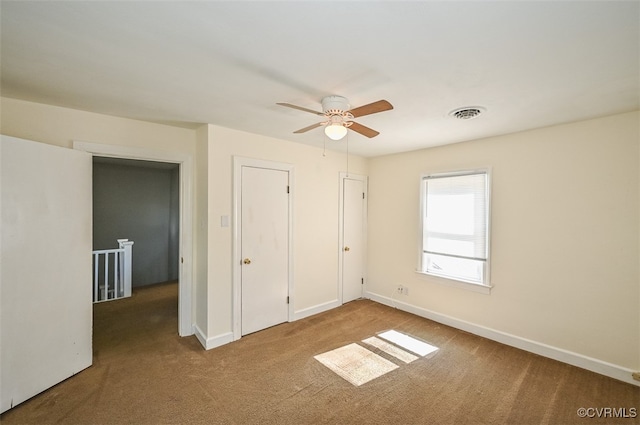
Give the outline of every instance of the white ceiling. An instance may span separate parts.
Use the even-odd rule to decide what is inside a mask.
[[[354,108],[383,98],[391,102],[395,109],[356,120],[382,133],[372,140],[350,131],[349,150],[367,157],[474,139],[640,109],[640,1],[533,1],[462,2],[458,1],[340,1],[264,1],[134,2],[56,1],[34,2],[1,0],[1,96],[131,118],[194,127],[203,122],[322,147],[325,137],[320,127],[301,136],[291,132],[319,121],[315,115],[274,105],[282,101],[321,111],[320,98],[333,94],[346,96]],[[447,113],[463,106],[484,106],[487,112],[472,120],[455,120]]]

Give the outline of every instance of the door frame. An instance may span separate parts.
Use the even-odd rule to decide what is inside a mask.
[[[193,232],[192,222],[193,212],[192,192],[193,188],[193,160],[190,154],[127,146],[110,145],[79,141],[73,141],[73,148],[90,153],[95,156],[161,162],[175,163],[179,165],[180,183],[180,224],[179,253],[180,257],[179,270],[178,332],[180,336],[194,335],[193,303]]]
[[[292,321],[294,309],[293,283],[294,279],[293,270],[293,211],[295,188],[295,181],[294,174],[295,168],[293,164],[256,159],[238,156],[233,156],[233,199],[232,252],[232,290],[233,304],[232,308],[233,326],[233,340],[241,339],[241,310],[242,302],[241,295],[242,257],[241,234],[241,205],[242,183],[242,167],[246,166],[288,172],[289,180],[288,225],[288,291],[289,295],[288,316],[288,322]]]
[[[362,261],[363,267],[362,271],[364,282],[362,290],[362,295],[366,294],[367,280],[367,222],[368,212],[367,208],[368,204],[368,176],[344,172],[339,172],[339,242],[338,251],[339,255],[338,274],[338,281],[339,301],[341,305],[344,303],[343,290],[344,282],[343,278],[344,264],[344,252],[343,247],[345,246],[344,235],[344,179],[359,180],[363,182],[364,199],[363,206],[363,239],[362,243],[363,249],[363,257]]]

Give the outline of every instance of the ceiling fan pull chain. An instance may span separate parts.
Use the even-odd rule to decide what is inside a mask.
[[[347,134],[346,137],[346,148],[347,156],[346,160],[347,164],[346,171],[346,177],[349,178],[349,134]]]
[[[322,156],[325,157],[326,157],[326,140],[328,136],[327,137],[325,133],[324,135],[323,140],[323,152]]]

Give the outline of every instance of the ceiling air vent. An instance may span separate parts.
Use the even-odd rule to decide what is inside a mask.
[[[452,117],[463,120],[466,120],[475,118],[482,113],[485,109],[481,107],[465,107],[463,108],[459,108],[454,110],[449,113]]]

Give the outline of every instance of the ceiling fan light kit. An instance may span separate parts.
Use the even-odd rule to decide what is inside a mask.
[[[335,141],[340,140],[347,134],[347,127],[341,124],[333,124],[325,126],[324,131],[327,137]]]
[[[377,136],[379,132],[353,121],[357,117],[368,115],[393,109],[393,107],[387,100],[382,100],[365,105],[357,108],[351,109],[347,99],[341,96],[332,95],[324,97],[321,102],[323,112],[319,112],[292,104],[286,103],[276,103],[279,105],[295,109],[325,117],[326,121],[314,124],[294,132],[295,134],[303,133],[321,126],[325,127],[325,134],[333,140],[340,140],[347,134],[347,130],[350,129],[369,138]]]
[[[326,123],[324,131],[327,137],[335,141],[340,140],[347,134],[347,128],[353,123],[345,121],[343,116],[336,114],[329,116],[329,121]]]

